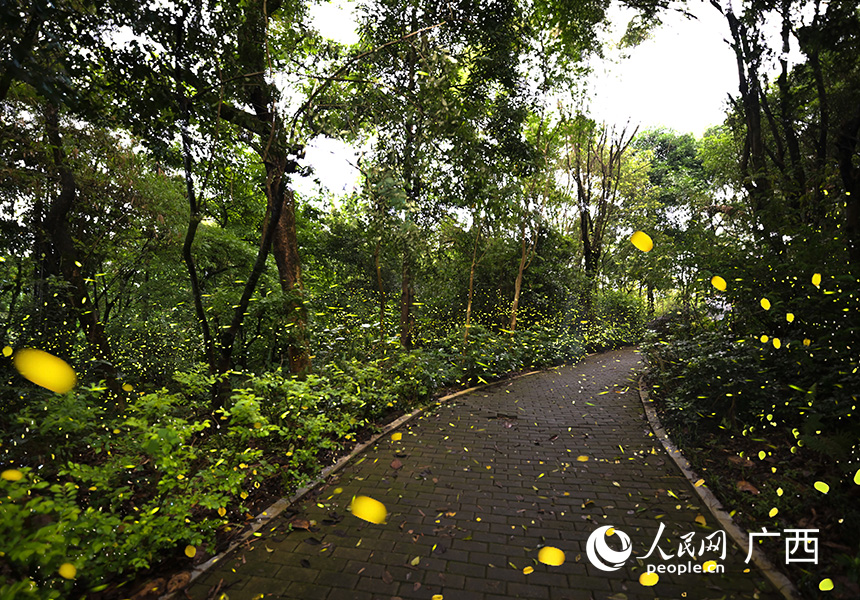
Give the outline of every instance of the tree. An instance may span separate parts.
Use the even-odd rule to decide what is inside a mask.
[[[739,98],[735,103],[731,122],[742,143],[739,165],[751,212],[756,221],[753,234],[765,239],[777,254],[785,249],[786,226],[796,235],[823,227],[834,231],[843,223],[840,234],[844,238],[847,255],[855,271],[860,263],[860,202],[857,198],[858,167],[854,158],[860,126],[860,115],[857,111],[857,63],[852,57],[860,45],[860,16],[853,2],[811,3],[811,11],[801,10],[806,3],[784,0],[751,4],[739,15],[731,7],[712,0],[711,4],[725,16],[731,36],[730,44],[735,53],[739,79]],[[769,16],[778,19],[781,25],[778,48],[769,47],[762,25]],[[789,70],[788,50],[795,42],[807,60]],[[778,73],[774,86],[767,81],[767,66],[778,62]]]
[[[579,215],[580,238],[583,248],[583,264],[586,283],[580,299],[587,318],[593,319],[593,299],[597,284],[606,234],[620,207],[619,189],[623,180],[626,153],[637,130],[629,132],[626,126],[617,132],[614,127],[599,126],[592,120],[580,114],[565,117],[562,122],[560,166],[566,176],[569,193],[575,194]]]

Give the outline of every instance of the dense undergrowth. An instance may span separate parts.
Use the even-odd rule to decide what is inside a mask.
[[[736,324],[722,322],[688,311],[664,320],[660,328],[645,335],[642,347],[650,363],[649,382],[669,433],[723,504],[748,531],[780,531],[793,528],[818,529],[818,563],[786,563],[784,541],[763,543],[761,548],[794,581],[805,596],[816,599],[820,595],[819,582],[828,577],[836,584],[832,597],[855,598],[860,592],[860,417],[857,413],[857,398],[860,385],[854,328],[841,317],[842,309],[831,309],[845,326],[809,334],[810,327],[782,328],[776,343],[766,335],[738,335]],[[825,323],[829,315],[825,307],[818,306],[812,314]]]
[[[2,395],[4,463],[24,476],[15,482],[0,478],[0,536],[9,550],[0,556],[0,599],[129,596],[142,579],[168,561],[174,567],[188,567],[210,555],[270,497],[289,495],[387,418],[428,402],[443,388],[491,381],[511,372],[578,361],[586,352],[637,342],[645,311],[639,310],[626,322],[603,323],[579,330],[535,326],[512,333],[473,326],[464,347],[462,329],[408,352],[393,346],[379,358],[332,360],[301,380],[276,370],[259,374],[232,372],[230,401],[213,412],[210,392],[215,382],[203,366],[175,373],[168,386],[138,392],[122,414],[110,411],[107,390],[99,384],[82,385],[63,395],[19,382],[8,371]],[[57,574],[66,562],[74,567],[76,578],[67,580]]]

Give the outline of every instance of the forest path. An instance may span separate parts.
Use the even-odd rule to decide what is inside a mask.
[[[442,404],[401,426],[402,440],[385,437],[263,529],[261,536],[227,556],[187,590],[193,600],[206,598],[219,582],[230,600],[266,598],[338,600],[443,599],[503,599],[780,598],[752,563],[744,564],[745,554],[728,539],[725,561],[717,550],[698,555],[707,535],[720,538],[718,525],[652,433],[637,393],[637,377],[643,366],[639,353],[630,348],[588,356],[578,363],[496,384]],[[632,554],[619,569],[608,572],[594,567],[586,552],[587,540],[599,526],[614,526],[621,535],[601,537],[610,549],[623,550],[619,539],[628,536]],[[722,573],[659,574],[659,582],[648,588],[639,582],[645,567],[635,558],[647,555],[663,522],[657,549],[641,563],[688,566],[716,559],[726,570]],[[371,524],[352,515],[348,510],[353,495],[365,495],[382,502],[389,512],[386,524]],[[536,561],[541,546],[555,546],[566,554],[562,566],[549,566]],[[694,559],[678,556],[683,535],[693,533]],[[676,556],[663,560],[659,551]],[[706,528],[695,521],[704,516]]]

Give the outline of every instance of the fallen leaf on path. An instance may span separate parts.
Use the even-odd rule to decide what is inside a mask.
[[[299,518],[295,518],[288,522],[294,529],[302,529],[307,530],[310,526],[309,520]]]
[[[390,465],[392,469],[396,470],[400,469],[403,465],[401,461],[400,460],[395,458],[391,463]]]
[[[737,489],[740,491],[744,491],[749,492],[755,495],[761,494],[759,493],[761,492],[750,483],[743,480],[737,481]]]

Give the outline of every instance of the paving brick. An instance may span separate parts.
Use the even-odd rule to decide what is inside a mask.
[[[319,522],[315,531],[297,530],[285,536],[286,518],[273,519],[275,532],[254,542],[255,551],[244,548],[218,563],[188,590],[192,598],[204,598],[220,579],[233,584],[228,590],[231,600],[249,600],[262,593],[272,597],[371,600],[426,598],[441,592],[447,600],[497,600],[520,597],[541,600],[601,600],[622,592],[629,600],[675,597],[718,597],[730,592],[733,598],[752,599],[761,585],[760,599],[778,598],[757,571],[742,575],[744,553],[732,546],[725,561],[727,573],[722,579],[664,574],[652,589],[640,586],[632,558],[625,569],[610,573],[593,568],[585,553],[586,540],[599,525],[612,525],[630,536],[635,557],[645,556],[657,532],[661,513],[666,527],[661,545],[666,550],[683,533],[697,530],[693,520],[703,510],[692,488],[649,431],[631,375],[641,367],[637,353],[629,349],[588,356],[580,363],[497,384],[436,407],[405,425],[399,443],[384,437],[342,469],[326,486],[291,509],[291,515]],[[367,495],[384,503],[389,513],[386,524],[375,525],[348,514],[347,505],[353,495]],[[558,568],[535,563],[540,546],[553,545],[565,551],[566,562]],[[345,516],[336,524],[324,525],[331,509]],[[403,466],[395,472],[390,466],[396,452]],[[527,577],[521,569],[532,564],[536,570]],[[417,567],[408,564],[415,556],[421,557]]]

